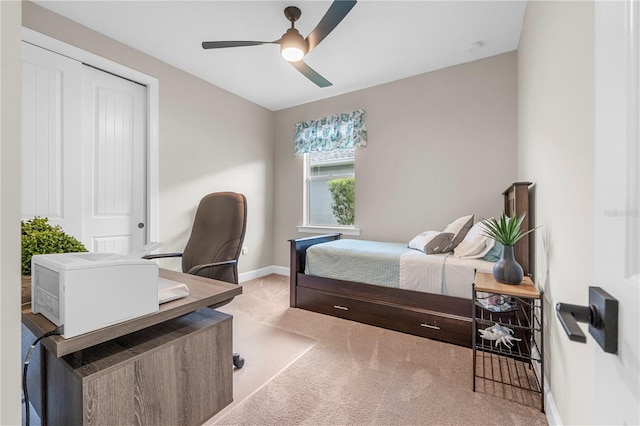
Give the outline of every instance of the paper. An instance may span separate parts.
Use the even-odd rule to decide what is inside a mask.
[[[189,296],[189,288],[185,284],[170,280],[160,277],[158,280],[158,296],[159,304],[165,303],[182,298]]]

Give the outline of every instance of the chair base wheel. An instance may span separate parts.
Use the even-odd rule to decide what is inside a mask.
[[[234,368],[239,369],[240,369],[243,367],[245,360],[238,354],[233,354],[233,364]]]

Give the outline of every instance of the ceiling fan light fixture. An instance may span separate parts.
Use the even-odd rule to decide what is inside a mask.
[[[295,23],[301,16],[301,10],[294,6],[289,6],[284,9],[285,18],[290,22],[291,26],[279,40],[271,41],[202,41],[202,49],[215,49],[274,44],[280,45],[281,56],[286,60],[298,71],[318,87],[327,87],[333,84],[311,68],[302,60],[304,56],[317,47],[336,27],[347,15],[357,2],[357,0],[334,0],[316,26],[305,40],[295,27]]]
[[[290,28],[282,37],[280,41],[281,50],[281,54],[284,59],[290,62],[296,62],[301,60],[307,52],[307,48],[305,40],[295,28]]]

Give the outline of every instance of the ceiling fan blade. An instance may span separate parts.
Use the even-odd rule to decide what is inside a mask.
[[[313,31],[310,33],[306,39],[308,45],[308,49],[307,53],[311,52],[342,20],[351,10],[357,2],[356,0],[335,0],[325,14]]]
[[[318,86],[322,88],[323,87],[327,87],[333,84],[327,80],[301,60],[296,62],[290,62],[290,64],[306,77]]]
[[[203,49],[210,49],[223,48],[238,47],[253,46],[267,44],[273,44],[279,41],[270,42],[258,41],[206,41],[202,43]]]

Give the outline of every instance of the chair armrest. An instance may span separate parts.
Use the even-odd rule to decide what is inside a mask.
[[[201,270],[207,268],[215,267],[220,266],[231,266],[237,264],[237,260],[233,259],[233,260],[217,262],[205,264],[197,265],[193,267],[186,273],[190,274],[195,274]]]
[[[146,255],[141,258],[145,259],[157,259],[162,258],[181,257],[183,253],[161,253],[159,254],[152,254]]]

